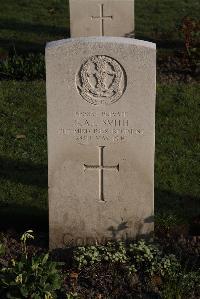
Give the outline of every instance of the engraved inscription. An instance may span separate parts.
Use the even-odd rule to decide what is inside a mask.
[[[114,18],[111,16],[104,16],[104,4],[99,4],[100,12],[100,16],[93,16],[92,15],[91,20],[99,20],[100,22],[100,35],[103,36],[104,36],[104,21],[107,19],[111,20]]]
[[[99,170],[99,200],[101,201],[105,201],[104,196],[104,189],[103,178],[104,170],[117,170],[119,173],[119,164],[115,166],[105,166],[103,160],[103,153],[105,146],[99,146],[99,165],[88,165],[84,164],[84,170],[88,170],[86,169],[93,170]]]
[[[144,130],[141,128],[136,128],[132,126],[132,120],[129,116],[129,113],[125,111],[109,111],[78,111],[74,112],[71,127],[62,128],[58,128],[58,134],[64,136],[71,136],[80,144],[106,145],[114,143],[114,144],[124,142],[131,138],[144,135]]]
[[[71,246],[85,246],[89,244],[90,245],[105,244],[111,241],[122,241],[131,240],[135,238],[136,237],[132,235],[131,232],[125,232],[121,233],[118,237],[109,236],[111,237],[105,236],[101,236],[101,234],[95,234],[95,236],[91,237],[84,237],[81,235],[79,235],[75,237],[74,234],[68,232],[63,235],[63,245],[68,247]]]
[[[124,70],[122,66],[114,59],[110,57],[101,55],[97,55],[90,58],[82,65],[76,77],[76,82],[78,91],[84,100],[91,104],[96,105],[107,105],[112,104],[116,102],[121,98],[125,91],[126,87],[126,75]]]

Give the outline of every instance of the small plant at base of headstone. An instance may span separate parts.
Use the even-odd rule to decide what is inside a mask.
[[[56,299],[57,297],[56,290],[60,290],[62,281],[61,274],[59,267],[62,263],[57,263],[49,260],[49,254],[34,255],[29,257],[27,253],[27,239],[33,239],[32,230],[29,230],[22,235],[21,240],[22,244],[22,248],[21,255],[16,259],[12,259],[8,261],[7,267],[0,268],[0,275],[1,295],[3,291],[3,298],[13,298],[17,299],[25,298],[38,299],[42,298],[47,299]]]
[[[80,269],[85,266],[88,266],[101,262],[120,263],[125,264],[128,260],[128,256],[127,258],[125,244],[122,242],[110,242],[105,246],[101,245],[95,246],[79,247],[75,250],[74,255],[74,261],[76,266]]]
[[[105,246],[101,245],[95,246],[79,247],[75,250],[74,255],[74,261],[75,265],[79,268],[79,270],[85,267],[89,267],[95,264],[102,263],[106,263],[122,265],[126,268],[128,274],[143,273],[143,276],[151,277],[154,275],[159,275],[160,277],[164,277],[179,270],[180,268],[180,263],[173,254],[169,255],[164,255],[162,251],[154,244],[147,244],[145,241],[141,240],[135,243],[126,244],[122,242],[110,242]]]
[[[70,293],[66,295],[66,299],[78,299],[79,298],[77,293],[70,292]]]
[[[133,284],[136,288],[142,286],[140,292],[146,292],[147,289],[151,290],[164,299],[199,298],[194,296],[195,294],[199,294],[200,288],[200,274],[199,270],[191,270],[191,265],[184,266],[184,262],[179,261],[174,254],[165,254],[161,248],[158,245],[140,240],[140,241],[128,244],[121,242],[111,242],[105,246],[101,245],[96,246],[78,247],[74,253],[74,263],[79,269],[79,280],[83,279],[88,273],[92,272],[91,276],[94,277],[94,272],[99,274],[99,269],[107,269],[110,275],[116,275],[116,273],[123,273],[120,279],[124,277]],[[101,278],[99,278],[98,283]]]
[[[34,231],[30,230],[27,231],[21,236],[20,241],[21,239],[22,251],[26,258],[26,260],[28,256],[27,253],[27,240],[30,239],[34,239],[33,232]]]

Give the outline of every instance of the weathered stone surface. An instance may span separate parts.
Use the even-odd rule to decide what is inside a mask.
[[[151,43],[127,38],[96,37],[64,40],[47,44],[46,53],[47,83],[48,131],[49,188],[50,247],[54,248],[87,243],[104,242],[110,239],[126,239],[149,233],[153,230],[154,166],[155,86],[156,54],[155,45]]]
[[[134,0],[74,0],[70,0],[70,23],[71,37],[105,36],[128,37],[134,36]]]

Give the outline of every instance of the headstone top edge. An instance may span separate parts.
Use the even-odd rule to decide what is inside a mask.
[[[121,44],[132,45],[150,48],[151,49],[155,49],[156,51],[156,44],[151,42],[135,39],[131,38],[117,37],[110,37],[106,36],[102,37],[98,37],[94,36],[96,37],[86,37],[74,38],[64,39],[56,41],[48,42],[46,45],[46,50],[53,48],[54,48],[65,45],[65,44],[74,43],[80,43],[84,44],[91,43],[117,43]]]
[[[83,0],[70,0],[70,2],[83,2]],[[136,0],[125,0],[125,1],[129,2],[133,2]],[[92,2],[93,1],[94,2],[98,2],[99,0],[89,0]],[[111,0],[103,0],[103,2],[108,2]],[[113,1],[117,2],[118,1],[122,1],[120,0],[113,0]]]
[[[84,1],[82,0],[68,0],[71,2],[78,2],[82,3]],[[134,3],[135,0],[126,0],[124,1]],[[99,2],[99,0],[89,0],[92,2]],[[104,3],[109,2],[109,0],[103,0]],[[114,2],[118,2],[122,0],[113,0]]]

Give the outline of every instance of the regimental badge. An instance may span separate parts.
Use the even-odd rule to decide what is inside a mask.
[[[90,58],[82,65],[76,77],[77,88],[80,94],[84,100],[91,104],[96,105],[107,105],[112,104],[116,102],[121,98],[125,91],[126,87],[126,74],[122,66],[114,59],[110,57],[101,55],[97,55]]]

